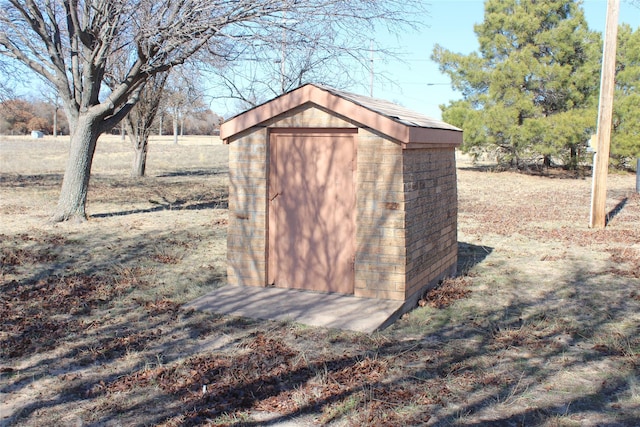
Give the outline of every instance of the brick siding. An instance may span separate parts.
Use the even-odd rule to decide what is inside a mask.
[[[266,249],[267,238],[266,234],[267,226],[267,175],[268,171],[267,138],[267,131],[263,129],[257,129],[252,133],[240,137],[229,145],[229,212],[227,246],[227,257],[228,261],[227,274],[229,283],[253,286],[263,286],[267,283],[265,277],[267,254]]]
[[[360,127],[357,137],[356,196],[356,222],[355,295],[365,297],[404,300],[412,298],[445,276],[454,274],[457,257],[457,202],[454,148],[428,149],[406,149],[376,133]],[[308,105],[304,105],[237,136],[230,142],[229,155],[230,182],[229,199],[229,221],[227,250],[229,283],[254,286],[265,286],[268,250],[268,131],[270,127],[292,127],[335,128],[356,126],[349,119],[331,114],[323,109]]]
[[[441,279],[446,276],[454,275],[457,261],[457,187],[454,149],[417,149],[404,151],[403,175],[406,192],[406,213],[407,277],[405,299],[413,298],[427,287],[433,286]]]
[[[404,300],[406,256],[405,235],[404,188],[403,182],[402,149],[399,145],[375,133],[360,128],[357,140],[356,246],[355,267],[355,295],[365,297]]]
[[[457,260],[457,201],[454,149],[412,149],[403,150],[401,146],[381,136],[361,129],[358,136],[357,179],[357,247],[355,271],[356,281],[355,294],[360,296],[403,300],[411,298],[425,289],[434,285],[445,276],[454,274]]]

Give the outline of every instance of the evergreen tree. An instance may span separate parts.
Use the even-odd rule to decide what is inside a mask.
[[[614,106],[613,129],[611,147],[611,158],[614,165],[621,168],[629,168],[635,164],[634,158],[640,157],[640,93],[638,93],[638,86],[640,82],[640,27],[634,31],[627,25],[620,25],[618,33],[617,66],[616,75],[616,90],[614,98]]]
[[[451,79],[453,87],[462,92],[463,98],[443,107],[443,119],[465,130],[463,150],[475,154],[495,151],[499,158],[512,166],[520,167],[537,158],[550,165],[552,157],[562,160],[565,165],[576,167],[580,150],[595,130],[597,94],[599,83],[600,35],[589,30],[579,0],[486,0],[484,21],[474,27],[480,46],[479,51],[464,55],[452,52],[439,45],[435,46],[432,58]]]

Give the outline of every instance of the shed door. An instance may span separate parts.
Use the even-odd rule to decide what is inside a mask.
[[[279,287],[354,294],[355,217],[355,192],[354,188],[355,148],[354,132],[326,132],[310,131],[306,133],[272,133],[270,141],[269,230],[269,254],[268,283]]]

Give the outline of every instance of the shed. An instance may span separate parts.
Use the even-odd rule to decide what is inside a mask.
[[[413,112],[392,103],[314,84],[307,84],[229,119],[221,127],[221,139],[229,146],[229,216],[227,246],[228,282],[236,285],[289,288],[351,295],[362,297],[416,302],[424,290],[456,272],[457,250],[457,202],[455,148],[462,143],[462,131],[454,126]]]

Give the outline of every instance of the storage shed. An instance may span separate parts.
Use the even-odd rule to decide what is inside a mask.
[[[392,103],[309,83],[232,118],[221,126],[221,138],[229,147],[230,181],[228,239],[228,283],[237,285],[270,286],[346,294],[363,297],[416,302],[423,291],[445,277],[455,274],[457,257],[457,203],[455,149],[462,141],[462,131],[446,123],[417,114]]]

